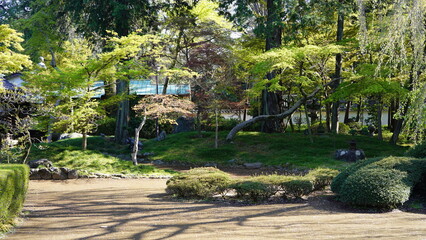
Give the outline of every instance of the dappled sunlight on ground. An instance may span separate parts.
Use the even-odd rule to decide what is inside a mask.
[[[181,201],[170,199],[164,192],[166,180],[142,179],[122,180],[98,179],[92,180],[46,181],[31,181],[29,193],[25,208],[30,213],[14,234],[10,234],[6,239],[53,239],[57,240],[74,239],[363,239],[367,238],[400,239],[426,239],[426,215],[396,211],[381,213],[353,211],[336,206],[326,197],[319,196],[313,197],[308,201],[297,203],[254,205],[245,206],[221,202],[203,202]]]

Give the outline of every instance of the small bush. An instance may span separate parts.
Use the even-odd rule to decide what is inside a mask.
[[[348,177],[348,176],[352,174],[361,168],[370,164],[376,161],[380,161],[380,158],[371,158],[373,159],[362,160],[355,163],[347,168],[343,171],[338,174],[333,180],[331,184],[331,190],[336,193],[340,193],[340,189],[341,187]]]
[[[282,190],[281,188],[281,184],[282,182],[292,180],[293,178],[292,176],[288,176],[273,174],[271,175],[262,175],[250,178],[250,181],[255,182],[259,182],[265,185],[273,195]]]
[[[312,180],[314,186],[314,190],[321,190],[325,189],[325,187],[330,185],[334,178],[338,175],[339,171],[334,169],[324,168],[319,168],[312,170],[305,176],[308,178]]]
[[[343,123],[339,123],[339,134],[349,134],[350,129],[351,130],[349,126]]]
[[[404,203],[409,197],[413,188],[421,182],[426,173],[426,159],[421,159],[402,157],[386,157],[367,160],[358,162],[338,175],[333,181],[331,185],[332,191],[338,194],[339,199],[345,202],[355,205],[383,208],[394,208]]]
[[[383,208],[394,208],[401,205],[409,199],[411,186],[404,181],[407,177],[407,173],[393,169],[382,169],[362,169],[351,175],[347,179],[341,187],[339,200],[355,205],[376,207]]]
[[[425,141],[421,143],[416,145],[408,150],[406,154],[408,156],[414,157],[417,158],[426,158],[426,141]]]
[[[296,198],[300,198],[303,196],[307,195],[313,191],[314,190],[314,186],[311,180],[307,178],[300,177],[287,181],[281,182],[281,186],[284,192],[283,197],[287,198],[292,197]]]
[[[178,197],[184,198],[195,199],[204,199],[213,197],[214,195],[223,193],[229,186],[231,182],[230,176],[226,173],[219,170],[214,170],[214,168],[196,168],[192,169],[186,173],[173,177],[167,181],[167,187],[166,189],[167,193],[172,194]]]
[[[275,190],[268,184],[262,183],[263,182],[251,181],[242,181],[236,183],[231,186],[237,193],[237,198],[253,202],[259,202],[267,200],[275,194]]]

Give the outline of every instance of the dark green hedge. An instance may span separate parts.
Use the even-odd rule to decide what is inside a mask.
[[[331,185],[332,191],[338,194],[338,198],[342,201],[350,204],[362,206],[384,208],[394,208],[399,206],[409,199],[412,190],[422,179],[426,173],[426,159],[421,159],[402,157],[386,157],[367,160],[358,162],[339,174],[334,180]]]
[[[24,202],[28,186],[29,176],[29,166],[22,164],[0,164],[0,231],[5,231],[13,223],[13,219],[18,216],[22,209]]]

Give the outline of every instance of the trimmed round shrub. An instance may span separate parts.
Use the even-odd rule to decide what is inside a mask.
[[[268,199],[273,196],[276,192],[267,184],[261,182],[253,181],[243,181],[235,183],[231,186],[237,193],[237,198],[250,201],[253,202],[257,202],[264,201]]]
[[[341,201],[356,205],[383,208],[394,208],[403,204],[410,196],[412,189],[421,182],[426,173],[426,159],[420,159],[404,157],[386,157],[367,160],[358,162],[342,172],[334,179],[331,185],[332,191],[336,193]]]
[[[350,175],[359,170],[359,169],[381,159],[379,158],[373,158],[371,159],[361,160],[353,164],[337,175],[333,180],[330,186],[331,186],[331,190],[335,193],[340,193],[340,189],[341,187],[348,177]]]
[[[275,194],[281,190],[282,190],[281,185],[282,182],[292,180],[295,178],[293,176],[289,176],[273,174],[271,175],[262,175],[250,178],[250,181],[255,182],[259,182],[266,185],[273,194]]]
[[[325,189],[325,187],[330,185],[334,177],[338,176],[339,171],[334,169],[324,168],[319,168],[312,170],[305,176],[310,179],[311,179],[314,187],[314,190],[321,190]]]
[[[407,175],[408,173],[393,169],[383,169],[379,168],[375,169],[374,168],[370,169],[362,169],[351,175],[347,179],[341,187],[339,199],[344,202],[349,203],[354,205],[384,208],[394,208],[399,206],[409,199],[411,187],[406,181]]]
[[[295,179],[287,181],[281,182],[281,186],[284,192],[283,197],[287,198],[292,197],[296,198],[300,198],[303,196],[307,195],[313,191],[314,190],[314,186],[311,180],[307,178],[298,178],[300,179]]]
[[[178,197],[192,199],[204,199],[213,197],[214,195],[223,193],[228,188],[231,183],[231,178],[228,174],[219,170],[213,170],[213,168],[202,168],[200,169],[193,169],[183,174],[173,177],[167,181],[167,185],[166,192],[174,195]]]

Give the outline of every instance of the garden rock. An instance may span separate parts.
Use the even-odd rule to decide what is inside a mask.
[[[161,132],[157,138],[156,139],[157,141],[161,141],[165,140],[167,135],[165,131],[161,131]]]
[[[68,171],[67,175],[68,179],[77,179],[78,177],[78,171],[76,170],[72,170]]]
[[[83,136],[82,134],[78,133],[64,133],[60,135],[59,140],[65,139],[76,138],[82,138]]]
[[[47,167],[45,168],[49,168],[53,166],[52,162],[47,159],[41,159],[37,160],[33,160],[28,162],[29,167],[32,168],[36,168],[40,166],[41,165]]]
[[[188,117],[182,117],[184,116],[180,117],[176,120],[177,124],[174,128],[173,133],[177,133],[184,132],[193,131],[194,129],[194,118]]]
[[[52,179],[52,174],[50,170],[46,168],[41,168],[43,169],[39,169],[38,172],[39,175],[41,179],[45,180],[49,180]]]
[[[365,154],[363,150],[359,149],[340,149],[335,152],[335,159],[340,160],[342,160],[350,162],[355,162],[362,159],[365,159]]]
[[[249,169],[258,169],[262,167],[263,165],[262,163],[258,162],[254,163],[246,163],[242,164],[245,165],[243,166]]]
[[[164,165],[165,163],[161,160],[156,160],[152,162],[154,165]]]
[[[203,166],[206,167],[212,167],[217,168],[217,164],[215,163],[207,163]]]
[[[61,169],[57,168],[52,168],[51,171],[52,179],[55,180],[63,180],[67,179],[67,173]]]
[[[40,170],[38,169],[30,169],[30,175],[29,179],[32,180],[41,180],[41,177],[38,171]]]

